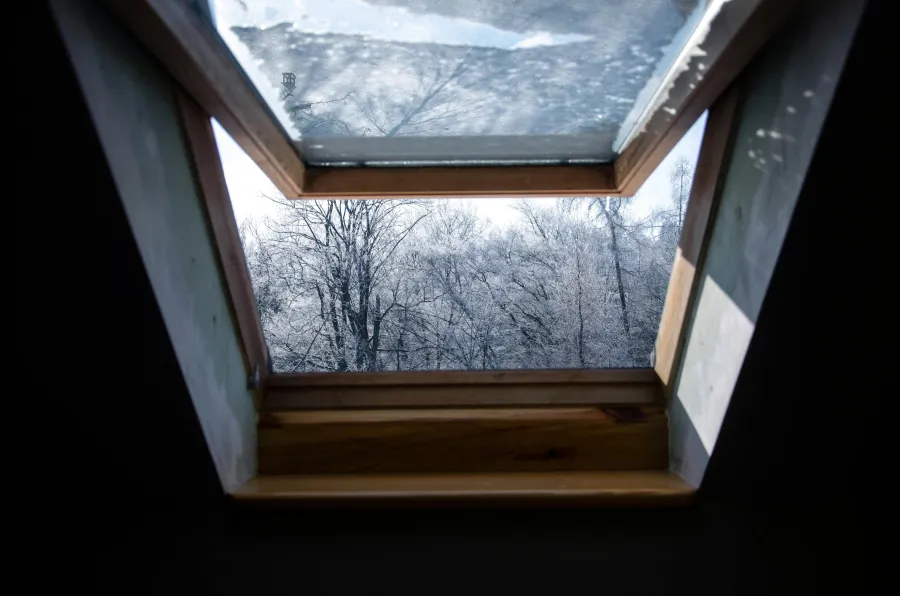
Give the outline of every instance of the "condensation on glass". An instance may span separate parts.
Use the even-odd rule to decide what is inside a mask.
[[[452,164],[598,163],[611,161],[641,124],[677,60],[721,0],[209,0],[216,29],[309,164],[330,166]]]

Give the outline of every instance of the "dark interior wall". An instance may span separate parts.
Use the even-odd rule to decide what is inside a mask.
[[[126,593],[155,577],[170,576],[166,566],[155,561],[174,556],[192,544],[175,537],[202,527],[211,503],[223,500],[220,485],[148,278],[94,128],[47,6],[32,2],[15,15],[16,22],[29,25],[14,28],[20,60],[14,60],[13,105],[6,109],[12,125],[17,127],[15,158],[15,311],[7,311],[16,329],[16,359],[24,371],[20,387],[25,418],[7,418],[7,429],[29,445],[28,467],[40,479],[23,494],[30,505],[40,505],[39,522],[28,532],[36,544],[35,556],[53,562],[53,569],[34,573],[36,582],[61,581],[73,586],[98,580],[111,587],[113,578],[130,578],[118,590]],[[18,511],[9,522],[17,523]]]
[[[151,285],[224,491],[234,490],[255,475],[256,413],[247,384],[248,372],[211,229],[197,179],[188,139],[184,130],[176,85],[167,71],[95,0],[59,0],[50,4],[114,181],[118,195]]]
[[[868,471],[879,462],[885,401],[897,393],[891,384],[897,302],[890,288],[896,270],[891,232],[898,218],[889,215],[896,158],[894,115],[895,92],[871,74],[884,62],[887,20],[874,3],[868,11],[825,125],[728,412],[694,507],[667,511],[303,511],[250,509],[230,505],[222,495],[175,357],[85,106],[47,13],[32,15],[26,39],[41,39],[41,59],[20,65],[19,81],[34,80],[36,72],[54,74],[47,94],[20,86],[14,92],[16,121],[28,124],[17,147],[16,298],[17,355],[26,370],[22,403],[38,405],[25,420],[45,419],[33,462],[53,490],[34,492],[43,513],[35,530],[41,560],[50,563],[37,579],[121,593],[189,591],[236,594],[653,593],[734,594],[834,592],[878,593],[867,563],[884,523],[862,524],[862,509],[879,512],[890,469]],[[848,156],[863,155],[864,164],[848,166]]]

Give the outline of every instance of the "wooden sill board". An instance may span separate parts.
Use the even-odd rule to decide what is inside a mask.
[[[663,406],[609,406],[572,408],[493,408],[295,411],[265,412],[261,415],[258,432],[258,473],[265,475],[473,473],[594,471],[603,470],[665,470],[668,466],[668,426]]]
[[[652,368],[642,369],[463,371],[431,371],[277,374],[267,377],[264,409],[269,410],[297,410],[347,408],[391,408],[478,407],[629,405],[665,404],[658,376]]]
[[[675,474],[667,471],[603,471],[599,472],[564,472],[542,473],[374,475],[263,475],[252,479],[232,494],[236,500],[244,502],[278,502],[312,506],[387,506],[404,507],[427,506],[474,506],[631,507],[667,507],[688,505],[695,490]]]

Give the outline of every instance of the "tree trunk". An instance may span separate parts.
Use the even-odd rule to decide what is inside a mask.
[[[610,198],[607,196],[604,211],[609,226],[611,238],[611,249],[613,254],[617,285],[621,308],[622,312],[623,326],[626,336],[629,335],[629,328],[627,306],[625,292],[622,277],[619,250],[617,240],[616,225],[610,212],[609,204]]]
[[[577,303],[578,323],[579,323],[577,340],[579,364],[580,368],[585,368],[586,364],[584,345],[584,324],[583,301],[583,288],[581,275],[583,266],[580,252],[576,252],[576,267],[577,291]],[[576,251],[580,250],[576,248]]]

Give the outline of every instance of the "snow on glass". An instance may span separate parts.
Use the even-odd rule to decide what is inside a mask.
[[[635,127],[709,8],[720,0],[455,0],[210,0],[216,28],[291,137],[299,140],[306,160],[328,166],[378,162],[417,163],[424,145],[403,145],[410,136],[434,140],[434,159],[453,161],[609,161]],[[342,144],[340,138],[377,138],[376,144]],[[521,155],[522,135],[534,136],[527,154]],[[386,143],[396,150],[380,151]]]

